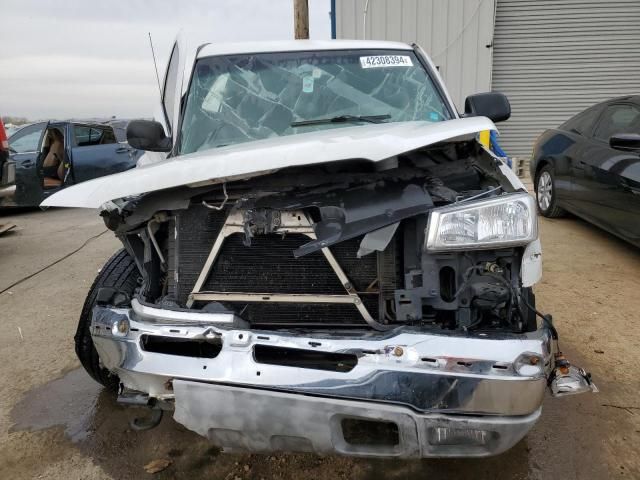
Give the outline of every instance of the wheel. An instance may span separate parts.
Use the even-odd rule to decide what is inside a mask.
[[[138,283],[138,279],[140,275],[134,260],[123,248],[109,259],[96,278],[89,291],[82,310],[74,339],[76,354],[84,368],[90,376],[110,390],[117,391],[119,379],[102,366],[90,334],[90,327],[93,308],[96,302],[98,290],[103,287],[111,287],[116,288],[132,296]]]
[[[540,213],[544,216],[550,218],[560,217],[566,212],[557,205],[557,199],[555,185],[555,175],[553,167],[549,165],[545,165],[539,172],[536,181],[536,185],[535,189],[538,208]]]

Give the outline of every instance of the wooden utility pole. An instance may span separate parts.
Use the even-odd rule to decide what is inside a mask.
[[[294,31],[295,39],[309,39],[309,23],[308,4],[308,0],[294,0]]]

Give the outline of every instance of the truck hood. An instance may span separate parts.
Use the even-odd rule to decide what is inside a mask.
[[[155,163],[139,166],[131,170],[85,182],[58,192],[42,202],[41,206],[97,208],[108,201],[149,192],[181,186],[199,186],[251,178],[289,167],[310,165],[342,160],[361,159],[378,162],[399,154],[437,143],[475,134],[484,130],[496,130],[495,124],[485,117],[472,117],[434,123],[430,122],[399,122],[346,127],[272,138],[208,150],[171,158]]]

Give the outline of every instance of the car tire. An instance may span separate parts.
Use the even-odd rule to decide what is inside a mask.
[[[103,367],[92,340],[90,329],[93,307],[95,306],[98,290],[103,287],[112,287],[132,296],[138,284],[140,274],[134,259],[122,248],[108,260],[94,281],[89,291],[82,310],[74,339],[76,353],[82,365],[90,376],[109,390],[116,391],[119,384],[119,378]]]
[[[555,183],[556,179],[554,170],[551,165],[545,165],[538,173],[535,182],[536,204],[537,202],[538,211],[544,216],[550,218],[556,218],[564,215],[565,211],[557,205],[557,199]]]

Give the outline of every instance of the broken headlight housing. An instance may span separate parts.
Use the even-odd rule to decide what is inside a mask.
[[[428,251],[439,251],[508,247],[528,244],[537,238],[537,214],[533,197],[526,193],[517,193],[466,203],[462,203],[432,210],[430,214],[426,234],[425,246]]]

